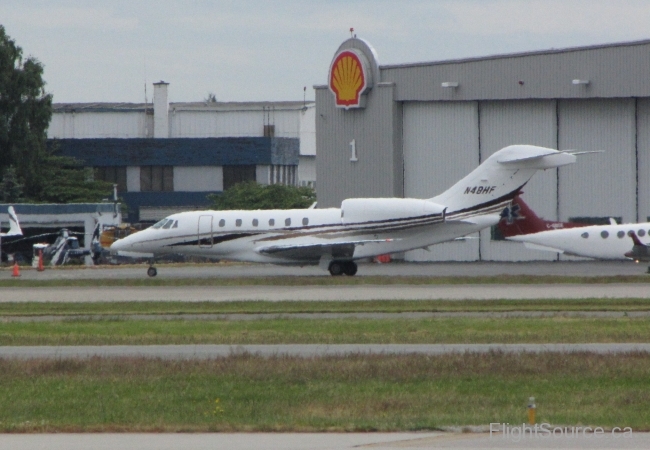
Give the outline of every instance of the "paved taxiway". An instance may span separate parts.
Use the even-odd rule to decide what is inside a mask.
[[[596,276],[631,275],[644,275],[648,267],[643,264],[636,264],[631,261],[561,261],[537,262],[451,262],[429,263],[404,263],[376,264],[366,263],[360,264],[356,277],[373,276],[421,276],[425,277],[523,275]],[[266,264],[228,264],[217,263],[196,265],[158,265],[158,278],[226,278],[249,277],[307,276],[330,277],[329,273],[314,266],[297,267]],[[23,268],[20,278],[45,280],[52,279],[146,279],[146,265],[124,267],[120,266],[103,266],[83,268],[59,267],[53,269],[48,267],[44,272]],[[11,279],[11,268],[0,269],[0,279]]]
[[[111,450],[122,448],[133,450],[175,450],[183,448],[197,450],[219,449],[240,450],[324,450],[367,449],[390,450],[443,448],[468,449],[557,449],[647,449],[650,438],[647,433],[633,433],[627,436],[613,435],[609,432],[597,435],[525,437],[517,442],[511,438],[505,438],[487,433],[464,433],[415,432],[411,433],[198,433],[194,434],[180,433],[167,433],[155,434],[133,433],[124,434],[106,433],[71,434],[66,433],[48,434],[0,434],[0,450],[31,450],[36,449],[61,450]]]

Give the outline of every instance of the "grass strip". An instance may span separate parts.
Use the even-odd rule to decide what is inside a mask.
[[[385,312],[391,313],[408,312],[502,312],[525,311],[559,312],[568,311],[650,311],[650,299],[579,299],[501,300],[379,300],[344,302],[340,301],[283,301],[181,302],[157,302],[153,301],[137,302],[0,302],[0,316],[73,315],[106,315],[110,316],[132,314],[213,314],[298,313],[340,313]]]
[[[50,360],[0,360],[3,388],[0,392],[0,432],[74,432],[289,431],[405,431],[469,425],[488,426],[490,422],[521,423],[526,421],[526,402],[530,396],[536,397],[538,421],[552,424],[631,427],[636,431],[650,430],[650,394],[646,386],[650,371],[650,359],[647,354],[599,355],[584,353],[502,354],[504,353],[433,355],[354,355],[346,357],[295,358],[286,356],[266,358],[248,355],[239,355],[205,361],[169,361],[139,358],[105,358]]]
[[[195,320],[154,320],[148,321],[126,320],[80,320],[41,322],[13,322],[0,324],[0,345],[127,345],[176,344],[309,344],[422,343],[581,343],[650,342],[650,318],[585,318],[563,317],[537,318],[462,318],[393,319],[326,319],[320,320],[298,319],[273,319],[257,321]]]
[[[152,278],[147,277],[137,278],[62,279],[39,280],[17,279],[0,279],[0,287],[68,287],[72,286],[85,287],[112,286],[236,286],[258,285],[279,286],[303,286],[374,285],[445,285],[468,284],[600,284],[623,283],[650,283],[650,277],[646,275],[586,276],[564,276],[546,275],[542,276],[526,275],[470,276],[447,277],[407,276],[378,276],[332,277],[328,275],[317,276],[244,277],[232,278],[225,277],[203,278],[166,278],[162,277]]]

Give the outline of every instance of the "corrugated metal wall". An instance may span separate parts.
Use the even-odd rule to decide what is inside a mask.
[[[485,160],[491,155],[502,148],[515,144],[527,144],[555,148],[557,141],[556,102],[551,100],[527,101],[488,101],[480,102],[480,145],[481,161]],[[524,199],[538,215],[550,220],[556,220],[557,202],[557,170],[551,170],[535,174],[524,190]],[[529,250],[520,244],[504,241],[491,241],[491,229],[481,231],[481,260],[517,260],[556,259],[556,254]]]
[[[264,135],[264,125],[275,125],[275,137],[287,137],[296,138],[300,137],[300,124],[299,111],[280,111],[271,109],[267,110],[245,111],[216,111],[176,110],[172,109],[170,113],[171,137],[185,138],[192,137],[260,137]]]
[[[638,166],[638,214],[637,221],[642,222],[650,221],[650,124],[650,99],[646,98],[637,100],[637,144]]]
[[[476,102],[406,102],[403,108],[404,195],[413,198],[430,198],[443,192],[478,166],[478,114]],[[478,239],[433,245],[431,251],[419,250],[407,252],[405,258],[412,261],[473,260],[478,259]]]
[[[381,80],[397,83],[397,101],[477,100],[575,98],[594,97],[605,98],[650,97],[650,78],[647,71],[650,66],[650,41],[588,48],[537,52],[460,60],[405,65],[381,66]],[[460,82],[457,89],[442,88],[441,83],[446,81]],[[572,85],[572,79],[590,80],[590,85]]]
[[[144,112],[117,112],[113,113],[107,112],[86,112],[82,113],[53,113],[47,133],[48,139],[83,138],[105,138],[110,137],[123,139],[128,138],[146,138],[146,125],[147,119]]]

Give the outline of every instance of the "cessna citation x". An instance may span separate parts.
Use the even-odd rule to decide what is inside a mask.
[[[576,256],[600,259],[632,259],[636,261],[650,261],[650,254],[648,246],[650,242],[650,223],[624,224],[617,224],[614,219],[610,219],[610,225],[588,225],[572,222],[563,222],[547,221],[538,217],[518,195],[513,201],[511,206],[504,209],[498,226],[503,235],[509,240],[521,242],[528,248],[539,250],[543,250]]]
[[[303,265],[318,264],[333,275],[354,275],[357,271],[355,260],[391,253],[429,247],[434,244],[455,239],[496,224],[499,220],[499,215],[536,171],[554,168],[575,162],[576,156],[569,152],[528,145],[513,145],[497,151],[472,172],[445,192],[431,199],[393,198],[360,198],[343,200],[340,208],[316,209],[271,210],[196,211],[173,214],[147,229],[114,242],[111,246],[111,253],[126,251],[159,255],[176,253],[222,259],[266,263]],[[156,276],[156,269],[151,265],[147,275]]]

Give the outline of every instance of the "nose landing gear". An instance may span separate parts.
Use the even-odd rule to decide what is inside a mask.
[[[357,268],[358,270],[357,264],[353,261],[332,261],[329,266],[329,271],[332,276],[338,276],[344,274],[350,276],[354,276],[357,272]]]

